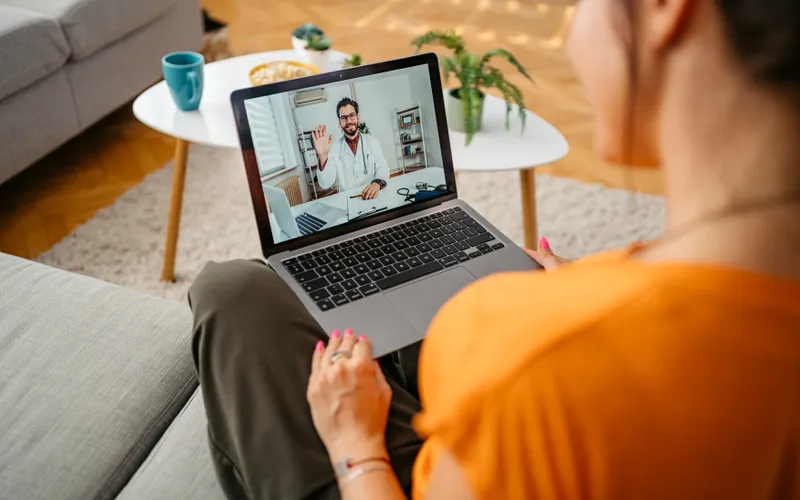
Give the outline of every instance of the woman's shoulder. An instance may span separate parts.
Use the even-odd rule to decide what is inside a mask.
[[[422,352],[420,380],[423,399],[442,400],[437,391],[445,391],[452,396],[484,390],[490,390],[538,355],[612,313],[651,287],[656,277],[639,266],[633,266],[615,255],[595,258],[569,265],[553,273],[533,272],[499,274],[478,281],[461,292],[444,306],[432,323]]]

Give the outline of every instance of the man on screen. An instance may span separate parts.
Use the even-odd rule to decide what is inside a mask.
[[[318,182],[322,188],[327,189],[335,184],[342,191],[365,185],[361,195],[362,199],[371,199],[377,197],[381,189],[385,187],[390,175],[387,162],[383,154],[379,141],[370,135],[362,135],[359,131],[359,104],[350,98],[343,98],[337,105],[337,116],[343,136],[335,141],[324,124],[316,126],[312,134],[315,149],[319,158]]]

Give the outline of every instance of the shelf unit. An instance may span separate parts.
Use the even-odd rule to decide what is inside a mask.
[[[399,157],[400,161],[400,166],[399,171],[403,174],[423,168],[427,167],[428,161],[424,126],[424,122],[422,114],[422,109],[418,101],[417,105],[406,109],[395,109],[395,123],[397,138],[400,149]]]
[[[312,132],[301,132],[297,133],[297,141],[302,163],[303,163],[304,179],[313,199],[324,197],[338,192],[335,186],[328,189],[323,189],[319,184],[317,180],[317,172],[319,164],[319,159],[313,144]]]

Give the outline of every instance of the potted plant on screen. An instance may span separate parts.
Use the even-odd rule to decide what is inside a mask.
[[[327,65],[329,52],[332,42],[327,38],[322,30],[313,24],[307,23],[294,30],[292,34],[292,43],[295,50],[307,63],[317,67],[320,71],[325,71]]]
[[[474,134],[480,129],[485,95],[482,89],[496,88],[501,92],[507,104],[506,119],[506,128],[510,128],[510,115],[515,103],[518,107],[518,113],[523,131],[525,124],[525,107],[520,89],[515,85],[507,80],[500,70],[490,65],[491,60],[496,57],[503,58],[512,64],[526,79],[533,81],[526,70],[510,52],[504,49],[496,49],[480,55],[467,52],[463,38],[452,31],[432,31],[415,38],[412,42],[418,53],[424,45],[441,45],[453,51],[452,56],[440,58],[440,65],[446,83],[451,73],[459,80],[461,86],[449,90],[446,94],[445,100],[448,125],[452,130],[465,132],[467,146],[471,141]]]

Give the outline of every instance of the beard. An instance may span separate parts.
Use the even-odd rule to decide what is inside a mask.
[[[357,134],[358,130],[358,123],[354,124],[349,124],[345,127],[343,129],[344,133],[349,137],[352,138]]]

